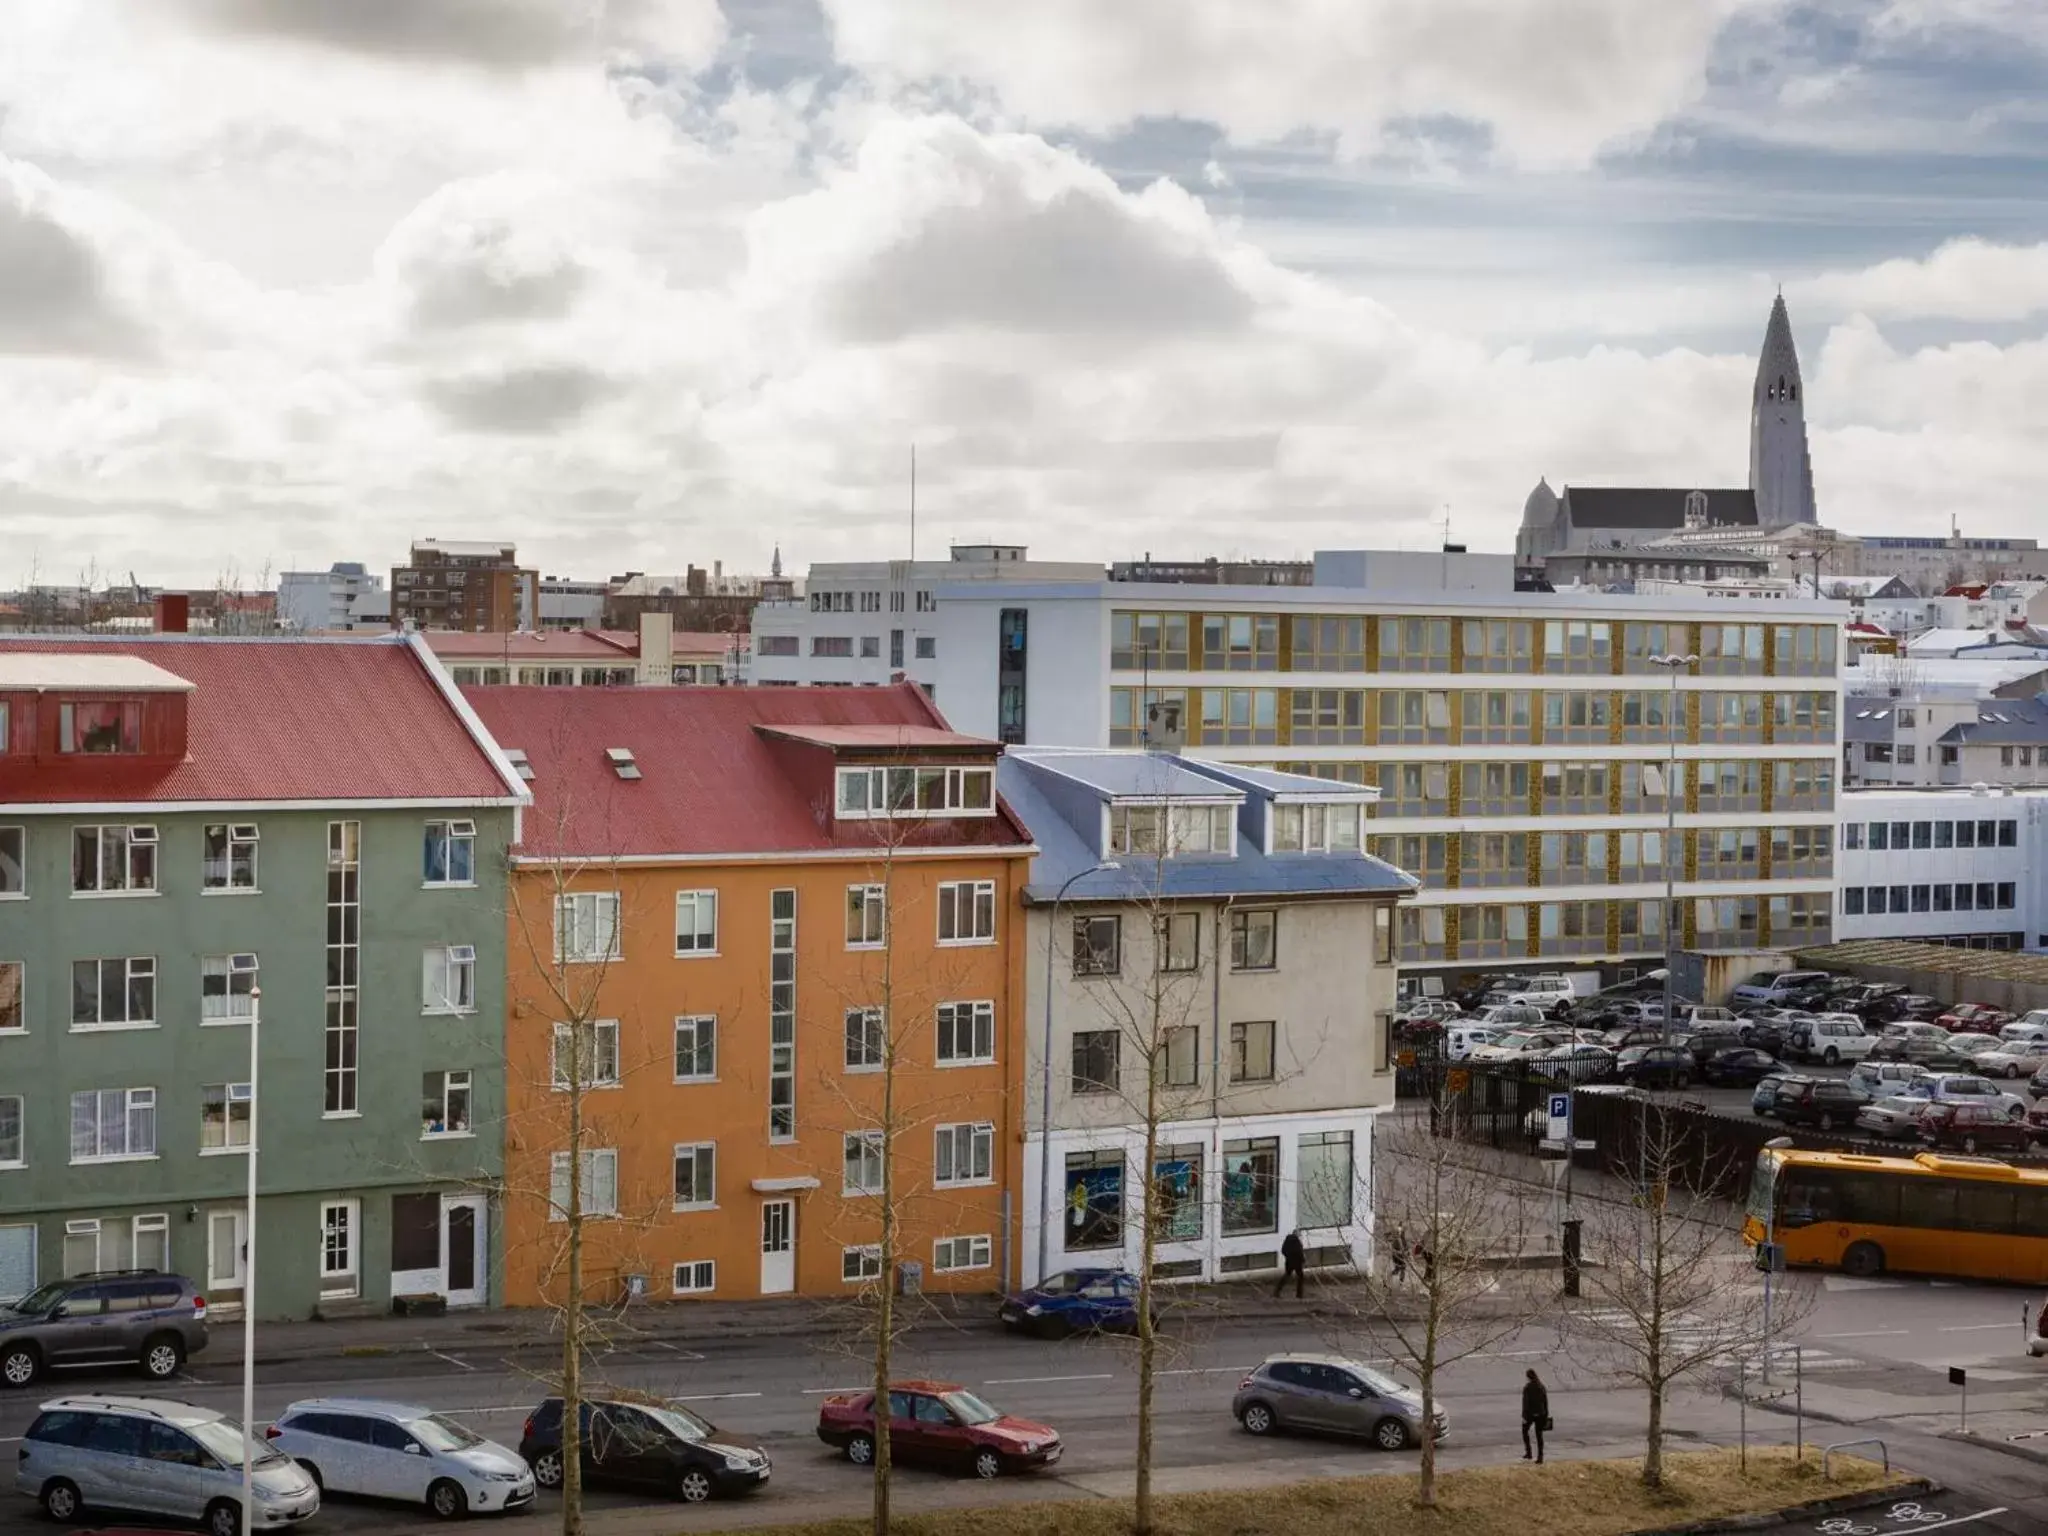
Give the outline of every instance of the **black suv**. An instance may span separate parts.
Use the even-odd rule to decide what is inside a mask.
[[[580,1406],[579,1456],[585,1481],[653,1490],[687,1502],[701,1502],[714,1494],[738,1494],[766,1486],[771,1470],[769,1458],[756,1443],[728,1435],[682,1405],[586,1399]],[[543,1400],[525,1422],[519,1449],[541,1487],[560,1488],[564,1471],[561,1451],[563,1399],[554,1396]]]
[[[1769,1110],[1770,1114],[1791,1125],[1810,1125],[1825,1131],[1855,1126],[1864,1101],[1844,1081],[1833,1079],[1813,1079],[1802,1081],[1787,1078],[1779,1087]]]
[[[1692,1054],[1685,1046],[1646,1045],[1624,1049],[1617,1059],[1615,1074],[1622,1083],[1644,1088],[1671,1087],[1681,1090],[1690,1087],[1697,1070]]]
[[[91,1272],[46,1284],[11,1304],[0,1305],[0,1385],[26,1387],[50,1366],[134,1362],[153,1380],[170,1380],[188,1357],[207,1347],[206,1301],[190,1279],[149,1269]]]

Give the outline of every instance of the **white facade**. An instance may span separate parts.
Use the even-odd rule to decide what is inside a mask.
[[[1836,938],[1921,940],[1990,948],[2048,948],[2048,791],[1880,790],[1851,791],[1843,796]]]
[[[374,627],[389,627],[389,609],[384,577],[354,563],[338,563],[325,572],[282,572],[277,591],[277,618],[282,627],[297,632],[360,628],[368,619]],[[365,597],[376,595],[375,616],[362,610]]]

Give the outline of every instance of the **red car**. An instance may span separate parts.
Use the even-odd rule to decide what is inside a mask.
[[[1056,1431],[1044,1425],[1000,1413],[960,1386],[927,1381],[893,1383],[889,1395],[891,1461],[948,1466],[986,1479],[1021,1470],[1051,1465],[1059,1460],[1064,1448]],[[849,1461],[862,1466],[872,1465],[876,1454],[872,1391],[828,1396],[821,1405],[817,1434],[822,1441],[843,1451]]]
[[[1958,1149],[1969,1155],[1985,1150],[2028,1151],[2034,1133],[2024,1120],[2013,1119],[1997,1106],[1955,1102],[1938,1102],[1930,1104],[1920,1119],[1920,1139],[1937,1149]]]
[[[1996,1034],[2000,1026],[2011,1021],[2013,1015],[1989,1005],[1965,1002],[1940,1015],[1935,1021],[1939,1026],[1952,1032],[1982,1032]]]

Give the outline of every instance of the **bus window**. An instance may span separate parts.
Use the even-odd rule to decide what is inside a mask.
[[[1955,1226],[1955,1186],[1936,1180],[1909,1177],[1901,1180],[1900,1201],[1900,1226],[1952,1230]]]
[[[1828,1170],[1796,1168],[1786,1171],[1782,1178],[1778,1222],[1790,1228],[1837,1220],[1835,1192]]]
[[[2048,1238],[2048,1187],[2024,1187],[2016,1191],[2016,1231],[2020,1237]]]
[[[1879,1226],[1898,1225],[1898,1179],[1865,1173],[1838,1172],[1833,1180],[1837,1203],[1835,1219],[1839,1221]]]
[[[1990,1184],[1965,1184],[1955,1186],[1956,1228],[1963,1231],[2008,1235],[2013,1231],[2014,1205],[2012,1188]]]

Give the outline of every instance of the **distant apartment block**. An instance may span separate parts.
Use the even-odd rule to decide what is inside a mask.
[[[366,596],[385,593],[385,576],[371,573],[360,562],[337,562],[325,571],[288,571],[281,574],[277,591],[277,616],[281,627],[291,632],[306,633],[354,629],[363,621]],[[367,605],[375,611],[375,623],[387,627],[389,623],[388,600]]]
[[[665,612],[642,613],[636,631],[588,628],[554,631],[507,633],[428,631],[422,637],[457,685],[493,686],[510,685],[549,687],[719,685],[735,680],[745,663],[747,635],[743,633],[675,633]]]
[[[515,546],[509,543],[429,540],[413,543],[408,564],[393,569],[391,580],[391,625],[398,628],[502,632],[534,629],[540,618],[540,573],[519,567]]]

